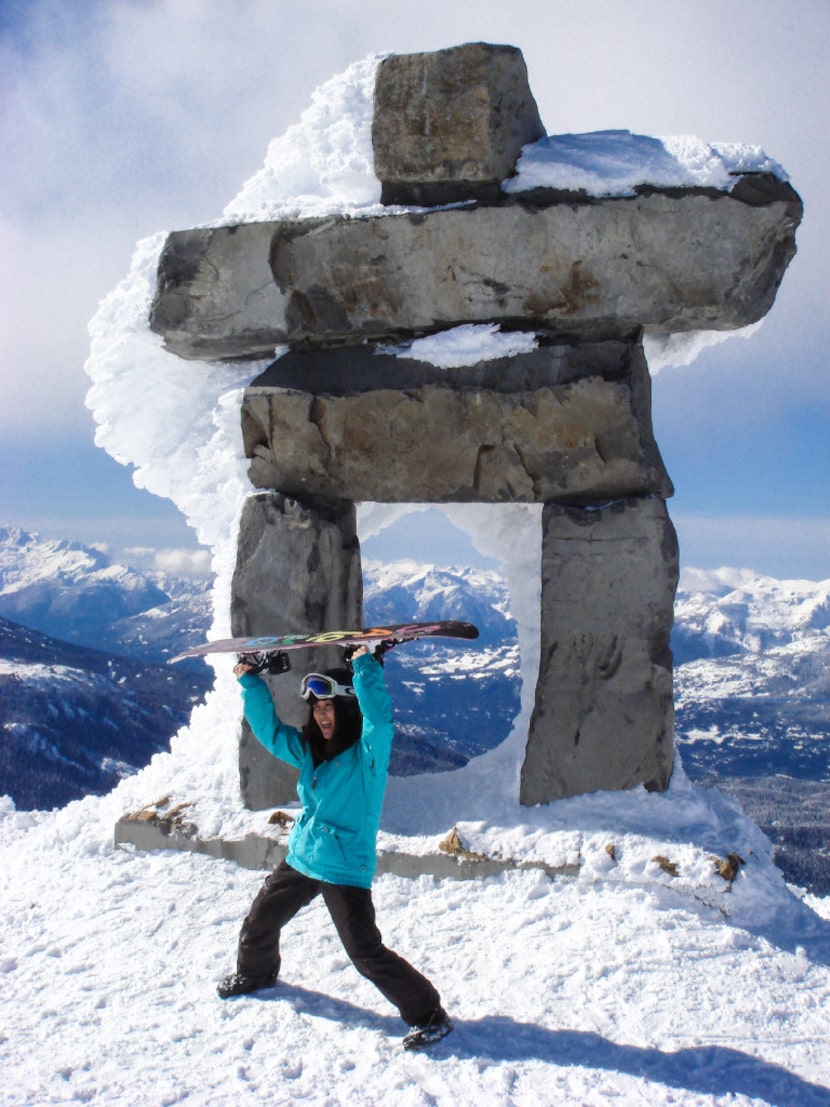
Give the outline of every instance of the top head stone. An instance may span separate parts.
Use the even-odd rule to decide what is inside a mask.
[[[539,140],[546,134],[528,83],[526,66],[520,50],[512,46],[471,43],[434,52],[391,56],[380,62],[376,78],[372,134],[375,172],[382,184],[382,201],[387,204],[414,204],[427,206],[497,196],[500,182],[513,174],[522,146]]]

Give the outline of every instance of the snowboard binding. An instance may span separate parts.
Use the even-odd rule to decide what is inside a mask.
[[[238,655],[238,660],[249,666],[253,675],[260,675],[265,674],[273,676],[281,675],[291,671],[291,663],[288,654],[283,651],[268,652],[264,651]],[[397,640],[390,639],[370,644],[370,648],[381,665],[383,664],[383,655],[397,644]],[[351,660],[359,645],[351,645],[345,648],[343,661],[346,668],[352,672]]]
[[[384,665],[384,655],[398,643],[398,640],[392,639],[377,642],[374,644],[366,643],[370,651],[379,664]],[[357,649],[361,648],[361,645],[349,645],[344,650],[344,664],[351,673],[352,669],[352,659]]]
[[[256,675],[266,674],[275,676],[289,672],[291,668],[290,657],[284,652],[255,653],[239,655],[239,661],[251,667],[252,673]]]

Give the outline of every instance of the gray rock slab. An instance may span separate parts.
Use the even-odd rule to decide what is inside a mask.
[[[323,631],[339,627],[362,626],[362,574],[354,504],[304,504],[283,495],[264,493],[247,498],[240,521],[236,564],[231,587],[231,628],[233,636],[254,636]],[[297,772],[265,751],[244,720],[239,745],[240,786],[245,806],[255,810],[295,800]],[[336,667],[342,663],[342,650],[319,648],[291,653],[292,672],[266,677],[279,717],[289,725],[303,727],[309,711],[299,696],[299,683],[304,672]]]
[[[279,225],[273,221],[171,232],[160,255],[156,292],[150,314],[150,329],[163,336],[166,348],[182,358],[207,360],[267,357],[273,354],[275,346],[286,341],[284,322],[284,298],[274,282],[269,263],[272,240]]]
[[[157,820],[139,820],[131,816],[125,816],[117,821],[114,834],[115,846],[129,845],[142,850],[170,849],[196,853],[220,859],[231,860],[245,868],[256,870],[272,870],[283,860],[287,851],[285,841],[265,834],[249,834],[239,839],[207,838],[194,831],[189,832]],[[577,877],[579,870],[578,864],[551,865],[544,862],[518,862],[507,859],[485,858],[481,860],[471,860],[436,851],[421,854],[379,851],[377,874],[389,873],[413,879],[426,875],[439,879],[481,879],[515,869],[529,869],[541,871],[552,878]]]
[[[540,671],[520,785],[520,802],[531,805],[603,789],[619,790],[641,784],[652,790],[666,789],[671,775],[673,754],[672,658],[669,644],[678,571],[677,541],[664,501],[655,498],[617,502],[596,511],[549,505],[543,511],[541,643]]]
[[[366,347],[287,353],[245,391],[242,408],[243,437],[253,485],[303,497],[349,498],[359,502],[592,502],[613,497],[650,494],[671,495],[672,487],[651,433],[650,382],[641,347],[636,341],[543,346],[531,353],[447,371],[416,360],[379,354]]]
[[[514,46],[470,43],[435,52],[389,56],[379,64],[376,78],[372,132],[375,172],[382,184],[383,203],[428,206],[497,195],[501,181],[513,174],[522,146],[539,140],[545,133],[529,83],[522,53]]]
[[[542,328],[555,335],[598,339],[626,335],[640,327],[659,332],[738,329],[757,321],[769,310],[784,272],[795,251],[795,230],[801,217],[801,202],[790,186],[768,177],[727,193],[714,190],[646,191],[634,197],[594,200],[545,192],[512,197],[499,206],[480,205],[374,217],[285,222],[274,237],[271,267],[286,300],[285,323],[291,343],[392,340],[467,323],[495,322],[506,325]]]

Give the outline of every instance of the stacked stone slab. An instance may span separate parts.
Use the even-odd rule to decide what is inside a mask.
[[[627,495],[671,495],[671,486],[650,429],[650,381],[641,346],[629,340],[546,345],[530,353],[454,369],[440,369],[415,359],[379,353],[373,345],[289,352],[250,385],[243,401],[242,428],[253,484],[301,498],[386,502],[595,503]]]
[[[419,205],[422,210],[360,218],[333,217],[178,232],[168,237],[150,321],[172,351],[186,358],[256,358],[279,342],[291,348],[245,391],[241,427],[255,495],[242,518],[232,612],[233,633],[307,631],[361,621],[359,553],[354,530],[354,502],[522,502],[543,504],[541,663],[519,791],[520,802],[532,804],[599,789],[666,788],[672,769],[673,714],[670,636],[678,563],[676,538],[664,503],[673,490],[652,435],[649,376],[641,344],[642,334],[741,328],[768,312],[791,256],[802,203],[789,185],[766,175],[742,176],[731,190],[641,188],[631,197],[602,199],[542,189],[507,197],[498,185],[514,171],[521,146],[545,135],[519,50],[477,43],[435,53],[386,58],[378,67],[373,132],[375,164],[385,204]],[[537,334],[534,352],[449,370],[381,349],[460,324],[489,323]],[[249,806],[263,806],[290,798],[291,782],[244,737],[241,752],[243,787]]]

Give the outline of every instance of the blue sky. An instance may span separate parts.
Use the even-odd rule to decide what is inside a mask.
[[[821,0],[730,5],[708,0],[687,4],[653,0],[514,0],[514,4],[423,0],[419,3],[256,0],[89,0],[83,5],[47,0],[0,4],[0,276],[5,307],[0,316],[0,523],[113,547],[188,548],[195,543],[174,506],[133,488],[129,472],[93,445],[94,427],[84,404],[88,322],[101,300],[126,273],[135,241],[151,233],[213,220],[263,160],[269,140],[297,120],[316,86],[370,52],[435,49],[469,40],[508,42],[522,48],[543,121],[550,134],[624,128],[643,134],[693,133],[708,141],[744,141],[761,146],[786,167],[806,206],[797,249],[773,310],[757,333],[708,349],[689,367],[663,369],[653,382],[656,436],[677,492],[669,507],[680,536],[682,563],[708,569],[730,564],[784,577],[830,578],[830,476],[827,289],[830,266],[829,156],[825,135],[830,99],[825,60],[830,40],[830,5]],[[419,552],[416,535],[426,532],[432,544],[423,556],[454,561],[466,556],[466,540],[422,518],[370,543],[366,553]]]

